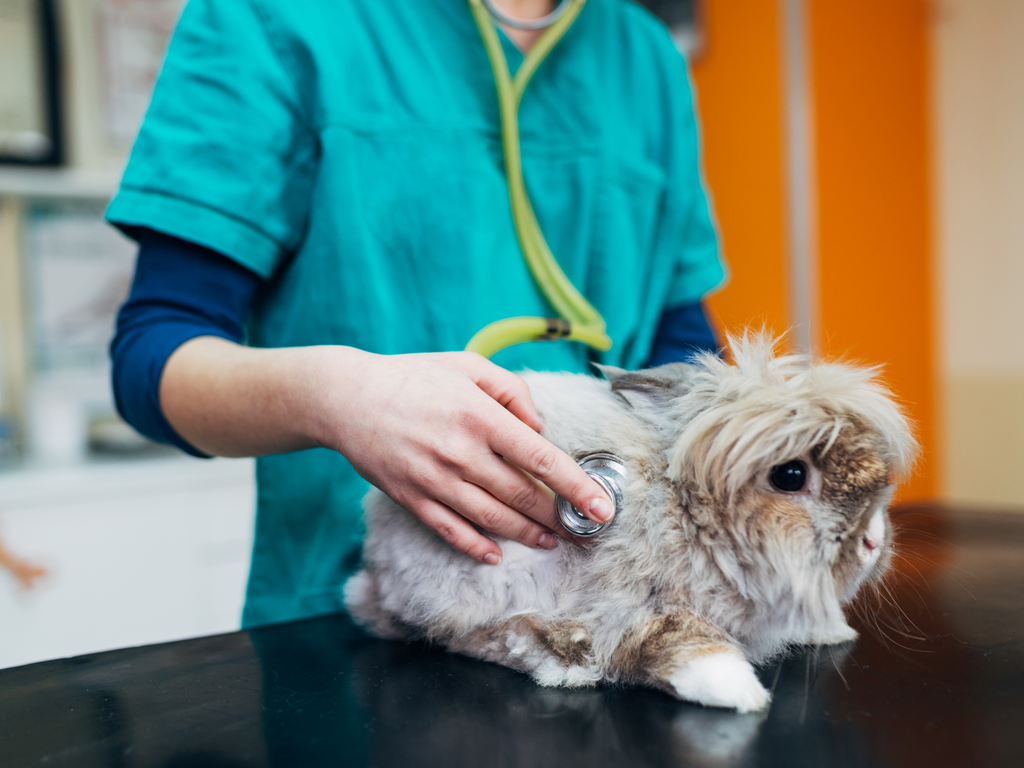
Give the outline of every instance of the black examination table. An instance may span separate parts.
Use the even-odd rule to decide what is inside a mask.
[[[917,506],[895,512],[903,554],[881,597],[860,602],[854,622],[862,637],[850,648],[801,649],[760,671],[775,696],[768,714],[742,715],[681,703],[657,691],[611,688],[577,691],[542,689],[520,674],[423,646],[376,641],[361,635],[344,617],[318,619],[156,646],[121,650],[0,671],[0,767],[211,768],[331,766],[446,766],[556,768],[619,766],[929,766],[1024,766],[1024,515],[978,513]]]

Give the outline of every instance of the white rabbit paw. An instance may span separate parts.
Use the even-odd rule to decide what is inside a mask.
[[[592,655],[590,634],[583,627],[564,625],[555,630],[530,637],[510,633],[507,640],[510,656],[529,670],[535,681],[544,687],[584,687],[596,685],[601,679],[601,673],[596,669]]]
[[[680,698],[713,707],[733,708],[742,713],[763,710],[769,703],[771,696],[758,680],[751,665],[741,656],[735,653],[719,652],[699,657],[687,663],[670,676],[669,683]]]
[[[574,688],[595,686],[600,680],[602,676],[596,669],[579,665],[567,665],[553,657],[547,657],[533,671],[533,676],[536,682],[545,687],[563,687]]]
[[[844,623],[830,628],[826,630],[814,633],[809,644],[816,645],[838,645],[853,641],[857,639],[858,633],[848,625]]]

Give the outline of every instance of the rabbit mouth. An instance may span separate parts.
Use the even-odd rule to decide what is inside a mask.
[[[868,524],[860,533],[853,550],[839,561],[847,564],[835,572],[838,593],[841,602],[845,603],[852,599],[863,584],[879,577],[886,567],[888,546],[886,541],[887,525],[886,504],[878,505],[872,513]]]
[[[881,556],[884,544],[886,525],[883,507],[878,507],[873,514],[867,528],[862,537],[858,550],[858,554],[867,572],[878,561]]]

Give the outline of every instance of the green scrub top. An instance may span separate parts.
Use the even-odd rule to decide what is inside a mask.
[[[220,251],[266,279],[248,325],[248,343],[262,347],[338,344],[386,354],[462,349],[476,331],[501,317],[553,315],[524,264],[513,227],[502,160],[498,109],[491,67],[465,0],[190,0],[184,10],[108,220],[123,229],[146,226]],[[563,270],[605,317],[614,347],[596,360],[628,368],[641,367],[664,309],[697,301],[725,279],[716,233],[702,179],[692,91],[685,63],[663,25],[630,0],[589,0],[579,18],[536,73],[522,100],[520,119],[525,180],[541,226]],[[257,529],[243,624],[250,626],[342,610],[342,586],[359,562],[362,497],[368,487],[343,457],[324,448],[259,458]],[[586,372],[593,355],[577,343],[539,342],[514,346],[493,359],[510,370],[526,368]],[[506,57],[514,73],[524,56],[502,35]]]

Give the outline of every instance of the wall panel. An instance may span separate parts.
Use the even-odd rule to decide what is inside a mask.
[[[818,258],[817,300],[821,326],[814,335],[824,353],[885,366],[886,378],[919,426],[925,456],[903,497],[930,497],[936,494],[937,450],[929,184],[929,5],[927,0],[865,0],[855,3],[832,0],[807,0],[816,155]],[[780,0],[706,0],[707,50],[694,67],[705,139],[706,169],[722,232],[725,254],[733,273],[731,283],[708,303],[726,331],[764,323],[779,333],[793,325],[787,297],[783,87],[780,51]]]
[[[817,138],[821,344],[825,351],[884,366],[887,380],[908,407],[919,428],[925,455],[904,497],[927,497],[936,494],[937,451],[930,220],[929,4],[924,0],[862,0],[856,3],[816,0],[810,3]]]
[[[765,324],[778,334],[788,329],[782,198],[783,181],[778,22],[777,0],[706,0],[707,48],[693,67],[704,134],[706,172],[721,229],[725,253],[732,275],[727,287],[708,301],[712,311],[723,329],[738,331],[749,325]]]

